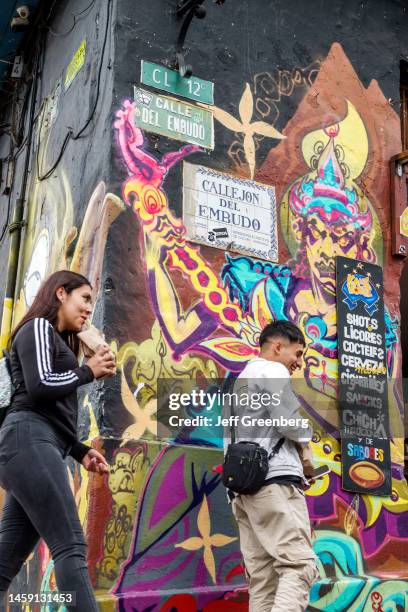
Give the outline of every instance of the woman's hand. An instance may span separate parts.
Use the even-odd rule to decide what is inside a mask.
[[[114,356],[107,344],[99,346],[94,356],[87,361],[87,365],[92,369],[94,376],[97,379],[114,376],[116,373],[116,366]]]
[[[101,474],[109,472],[109,467],[107,461],[101,453],[95,449],[90,449],[86,455],[83,458],[81,463],[87,471]]]

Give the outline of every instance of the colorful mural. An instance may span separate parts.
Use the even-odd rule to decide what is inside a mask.
[[[407,609],[408,489],[402,470],[402,441],[397,435],[392,442],[392,496],[383,498],[349,493],[341,489],[341,461],[336,402],[337,350],[335,296],[335,255],[342,255],[376,263],[392,270],[385,248],[383,196],[387,191],[387,162],[399,147],[399,121],[375,82],[365,89],[340,46],[335,44],[326,59],[289,73],[281,71],[277,80],[268,73],[256,74],[252,84],[242,82],[243,94],[232,114],[217,106],[214,111],[220,129],[229,131],[232,143],[221,171],[245,175],[275,186],[280,216],[280,265],[189,243],[166,181],[188,155],[191,162],[200,149],[192,144],[163,155],[148,148],[146,135],[134,126],[135,104],[128,99],[117,109],[113,127],[124,178],[121,197],[107,192],[104,182],[99,182],[88,204],[80,232],[73,226],[73,208],[69,184],[62,174],[44,196],[42,185],[34,186],[23,282],[15,319],[22,315],[44,275],[63,265],[91,276],[98,296],[107,236],[113,222],[125,218],[127,231],[120,242],[138,247],[136,265],[145,282],[130,308],[133,316],[105,330],[121,369],[113,389],[108,386],[100,416],[89,395],[82,402],[82,420],[88,424],[88,441],[104,452],[110,464],[110,474],[103,477],[72,468],[72,483],[88,543],[88,562],[101,609],[144,612],[247,611],[248,599],[236,525],[215,467],[222,461],[222,433],[198,428],[183,435],[183,443],[170,445],[156,439],[157,378],[215,379],[239,372],[258,351],[259,332],[268,321],[284,318],[298,323],[308,340],[304,368],[294,381],[305,411],[314,423],[313,454],[317,465],[329,465],[330,472],[306,491],[321,579],[311,590],[309,612],[400,611]],[[391,419],[396,428],[402,419],[396,380],[400,372],[397,305],[393,297],[392,274],[386,275],[387,358]],[[52,562],[44,546],[34,556],[44,588],[55,589]],[[275,127],[281,107],[294,92],[305,94],[290,122],[280,131]],[[115,317],[121,318],[120,299],[135,278],[124,269]],[[106,421],[117,418],[120,435],[106,435]],[[63,202],[56,219],[52,215],[53,202]],[[260,154],[267,142],[271,149],[265,161]],[[145,309],[142,326],[133,314]]]
[[[270,320],[286,318],[301,326],[307,339],[305,366],[296,384],[300,385],[303,407],[316,424],[313,448],[316,463],[329,465],[332,471],[308,491],[308,504],[316,535],[316,550],[322,561],[322,581],[315,586],[311,595],[311,609],[380,609],[384,602],[398,609],[407,591],[407,583],[388,583],[385,579],[388,558],[390,574],[399,575],[392,568],[407,545],[406,519],[408,491],[401,469],[401,439],[393,442],[393,493],[390,499],[351,494],[341,490],[339,441],[336,433],[337,417],[336,403],[337,351],[335,297],[335,255],[342,255],[384,265],[384,249],[381,222],[377,212],[375,190],[366,189],[365,173],[370,173],[372,160],[370,122],[366,123],[352,92],[339,97],[340,112],[320,112],[317,118],[309,118],[310,129],[304,129],[292,146],[301,146],[300,172],[292,173],[291,179],[280,185],[280,228],[286,244],[286,263],[278,265],[226,252],[224,262],[185,240],[183,223],[172,212],[164,187],[169,164],[198,152],[189,145],[161,162],[145,150],[143,134],[133,125],[134,104],[125,102],[115,121],[118,142],[130,176],[123,185],[123,200],[139,218],[147,282],[155,317],[175,365],[187,355],[215,363],[219,373],[239,372],[249,358],[257,354],[257,341],[261,328]],[[229,129],[240,133],[247,124],[243,151],[248,163],[250,177],[255,174],[254,126],[251,122],[253,102],[248,83],[239,106],[241,122],[216,107],[214,116]],[[387,361],[394,421],[400,419],[398,396],[393,381],[399,371],[397,317],[387,310]],[[136,547],[140,535],[135,537],[135,546],[115,592],[128,594],[129,583],[139,592],[138,568],[143,567],[143,546]],[[200,595],[180,595],[170,601],[196,609],[212,609],[205,587]],[[184,540],[191,551],[206,550],[201,528],[196,527],[194,535]],[[333,548],[337,545],[353,556],[356,566],[334,562]],[[190,434],[190,443],[197,444],[210,437],[197,430]],[[185,284],[193,290],[195,298],[186,303],[182,288]],[[324,95],[328,84],[319,91],[320,72],[313,84],[314,89]],[[156,609],[158,601],[146,600],[146,609]],[[143,379],[134,370],[132,380],[134,386]],[[236,588],[242,589],[242,575],[236,573]],[[336,45],[334,52],[347,62],[341,49]],[[334,569],[329,568],[326,555],[331,555]],[[349,577],[358,573],[363,577],[357,582]],[[228,597],[231,606],[244,605]],[[290,130],[284,129],[285,140],[290,140]],[[266,172],[263,168],[255,175],[260,179]],[[213,434],[213,444],[222,437]],[[320,71],[327,75],[324,61]],[[318,409],[324,400],[326,411]],[[207,543],[212,541],[207,527]],[[164,539],[162,553],[168,551]],[[296,113],[290,124],[296,125]]]

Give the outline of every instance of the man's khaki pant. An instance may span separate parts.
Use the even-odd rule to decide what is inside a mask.
[[[307,608],[310,588],[319,576],[311,543],[310,520],[303,492],[293,485],[272,484],[261,488],[258,493],[251,495],[238,495],[232,502],[233,511],[239,527],[241,549],[249,582],[249,593],[250,599],[249,612],[302,612]]]

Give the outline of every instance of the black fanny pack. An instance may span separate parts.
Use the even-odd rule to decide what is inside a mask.
[[[233,419],[231,419],[230,424],[231,442],[228,446],[223,465],[222,477],[222,481],[225,487],[231,492],[238,494],[252,494],[257,492],[264,485],[268,471],[270,459],[277,454],[284,443],[285,438],[280,438],[269,454],[265,448],[258,443],[253,441],[235,441],[235,429],[233,425]],[[228,382],[229,388],[226,389],[228,392],[235,383],[237,379],[232,378]],[[234,401],[231,401],[230,408],[231,417],[235,417],[234,405]]]
[[[222,479],[224,486],[235,493],[242,494],[252,494],[257,492],[264,485],[268,471],[269,461],[273,456],[277,454],[284,443],[285,439],[281,438],[268,455],[267,450],[256,442],[247,441],[243,441],[236,443],[233,441],[228,446],[223,465]],[[232,434],[232,441],[234,437]]]

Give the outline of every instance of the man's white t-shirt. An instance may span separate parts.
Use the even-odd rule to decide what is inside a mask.
[[[299,412],[299,402],[292,390],[289,371],[282,363],[268,360],[257,356],[249,361],[239,376],[234,386],[234,397],[239,398],[233,403],[232,412],[239,417],[237,425],[234,429],[236,442],[247,440],[257,442],[265,448],[269,455],[280,438],[285,438],[285,442],[276,455],[269,460],[269,468],[267,479],[274,476],[291,475],[303,477],[303,470],[296,444],[304,444],[310,441],[312,437],[312,431],[307,421]],[[231,428],[227,426],[224,430],[224,449],[226,449],[231,439]]]

